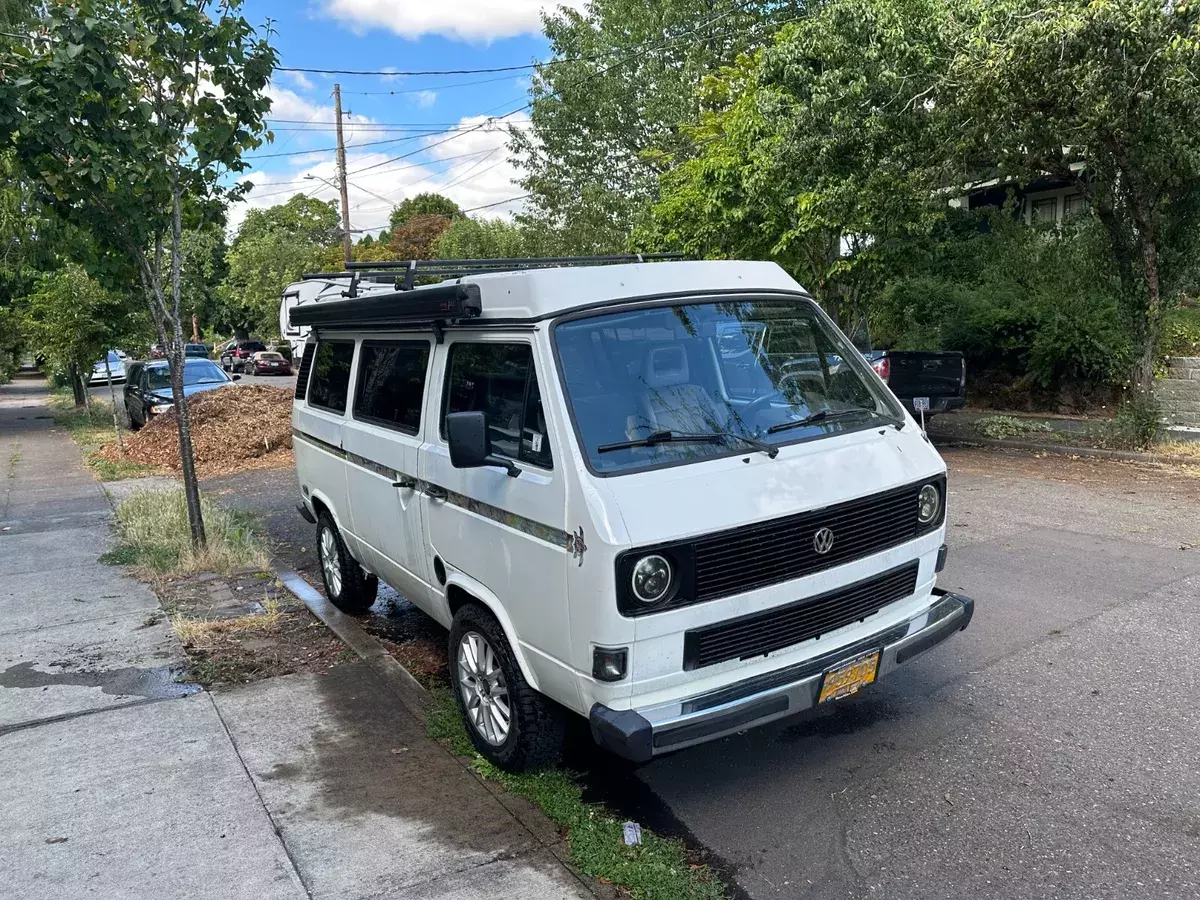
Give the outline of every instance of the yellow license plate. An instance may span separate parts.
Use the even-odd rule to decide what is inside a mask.
[[[861,688],[875,681],[880,657],[880,651],[874,651],[868,654],[860,656],[826,672],[818,702],[822,703],[847,697],[855,693]]]

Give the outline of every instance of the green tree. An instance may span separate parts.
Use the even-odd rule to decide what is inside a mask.
[[[709,110],[690,132],[699,152],[668,171],[660,182],[660,196],[645,226],[634,235],[639,248],[680,249],[696,256],[774,259],[807,286],[833,316],[846,326],[863,322],[869,303],[892,273],[917,254],[946,205],[933,200],[943,173],[930,111],[915,95],[926,81],[939,49],[928,0],[833,0],[802,21],[783,26],[773,47],[745,57],[704,83],[700,104]]]
[[[974,171],[998,166],[1000,173],[1026,182],[1049,172],[1078,186],[1108,235],[1109,253],[1120,278],[1122,307],[1135,350],[1130,380],[1141,391],[1149,390],[1165,300],[1194,273],[1200,218],[1200,73],[1200,6],[1181,0],[956,0],[941,18],[950,52],[943,72],[928,84],[929,98],[945,118],[945,134],[954,138],[945,151]]]
[[[12,42],[0,60],[0,142],[11,146],[25,175],[39,184],[42,198],[59,216],[90,233],[100,249],[123,253],[135,263],[152,320],[161,341],[169,348],[185,490],[193,541],[203,545],[204,534],[183,383],[183,354],[181,273],[184,205],[199,218],[218,221],[229,198],[246,190],[227,175],[246,169],[241,153],[260,144],[265,131],[263,118],[271,103],[264,92],[276,60],[275,52],[239,13],[240,0],[182,2],[175,0],[51,0],[40,6],[33,40]]]
[[[389,219],[391,230],[395,230],[417,216],[439,216],[449,218],[461,215],[461,209],[455,202],[440,194],[428,192],[419,194],[404,200],[392,210]],[[385,240],[381,234],[380,241]]]
[[[67,373],[77,404],[91,407],[88,385],[93,363],[138,330],[139,322],[130,296],[107,290],[78,264],[68,263],[56,270],[38,277],[33,291],[19,302],[17,308],[22,314],[22,330],[35,352],[47,358],[52,367]],[[123,451],[113,394],[112,421],[118,446]],[[114,391],[110,377],[110,394]]]
[[[227,250],[223,229],[217,223],[205,227],[188,230],[183,234],[181,272],[182,308],[194,315],[201,331],[215,327],[232,328],[223,319],[225,308],[221,285],[228,273]]]
[[[227,255],[228,273],[221,290],[221,302],[215,321],[233,330],[239,338],[246,338],[254,328],[275,330],[282,290],[306,272],[342,269],[337,207],[333,201],[324,202],[299,193],[283,204],[267,208],[250,210],[232,241]]]
[[[583,12],[563,7],[545,17],[544,30],[551,47],[551,59],[537,69],[531,87],[530,128],[513,130],[511,144],[525,173],[520,184],[529,193],[527,221],[559,244],[550,252],[588,254],[618,252],[626,247],[631,228],[656,194],[660,176],[695,147],[682,126],[696,122],[704,106],[695,93],[701,80],[769,39],[775,19],[795,16],[799,3],[762,0],[593,0]]]
[[[496,218],[490,219],[463,217],[455,220],[437,241],[434,247],[434,258],[449,259],[486,259],[527,257],[540,255],[533,236],[526,227]]]

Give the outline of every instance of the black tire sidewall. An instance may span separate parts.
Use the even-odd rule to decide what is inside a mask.
[[[375,602],[378,589],[378,580],[376,576],[367,574],[349,552],[336,524],[328,512],[322,512],[318,518],[317,537],[317,554],[326,595],[330,602],[341,611],[351,614],[365,613]],[[338,553],[338,565],[341,576],[341,591],[335,596],[329,587],[323,563],[323,532],[328,529],[333,537]]]
[[[542,761],[531,758],[528,729],[534,726],[525,717],[532,704],[549,704],[548,700],[532,688],[525,680],[504,630],[492,613],[479,605],[469,604],[458,611],[451,626],[449,638],[449,658],[452,692],[466,731],[473,745],[480,754],[497,766],[514,772],[541,767]],[[510,721],[509,733],[503,745],[494,746],[476,731],[469,718],[458,679],[458,653],[463,636],[471,632],[478,633],[487,641],[499,661],[509,693]]]

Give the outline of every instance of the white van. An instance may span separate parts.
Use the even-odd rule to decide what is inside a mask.
[[[302,514],[318,527],[317,546],[327,595],[346,612],[369,608],[381,577],[449,630],[450,671],[455,695],[475,747],[500,766],[518,769],[547,764],[559,751],[566,710],[586,717],[599,744],[638,762],[848,696],[968,625],[973,601],[933,587],[945,560],[945,465],[867,362],[801,287],[774,263],[732,261],[581,264],[481,272],[476,261],[458,278],[430,286],[298,307],[291,322],[312,328],[297,387],[293,422]]]
[[[286,286],[281,295],[279,315],[279,333],[290,345],[293,363],[300,364],[310,328],[291,324],[291,313],[298,305],[344,299],[352,294],[356,296],[395,290],[394,276],[381,278],[377,281],[369,279],[361,280],[348,273],[315,273],[303,276],[303,280]],[[392,281],[390,285],[385,282]]]

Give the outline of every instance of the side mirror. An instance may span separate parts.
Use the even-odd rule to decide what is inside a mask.
[[[232,375],[231,376],[231,380],[236,382],[241,380],[242,376],[241,374],[234,374]]]
[[[451,462],[455,468],[470,468],[488,466],[496,466],[506,469],[509,476],[516,477],[521,472],[510,460],[493,455],[485,414],[480,411],[448,413],[446,419],[447,437]]]

